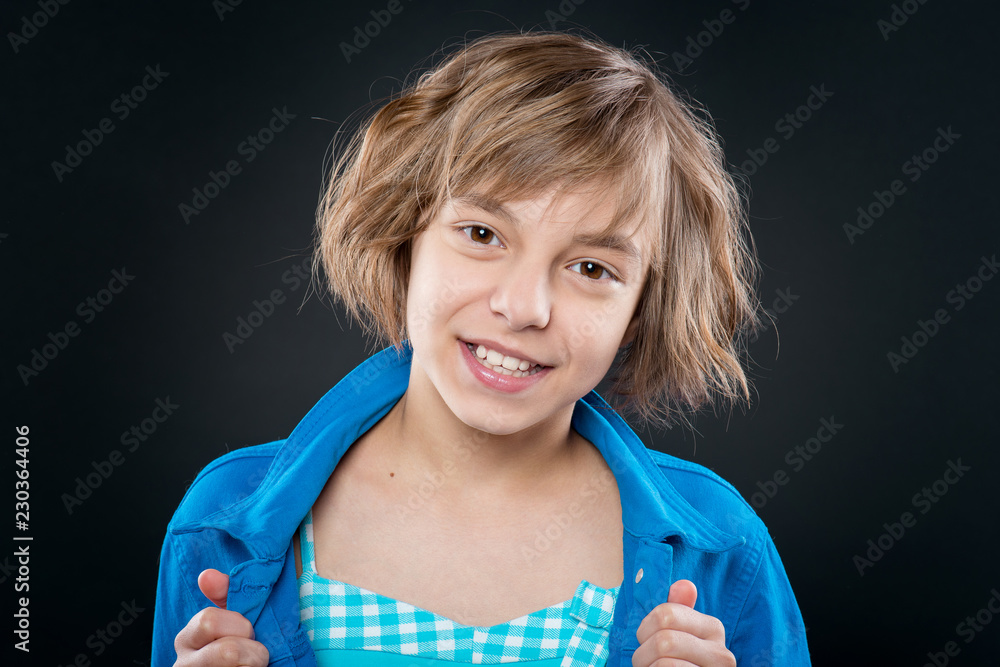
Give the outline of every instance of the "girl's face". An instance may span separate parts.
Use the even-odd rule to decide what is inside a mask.
[[[558,416],[567,417],[576,401],[596,386],[608,371],[619,347],[627,343],[637,323],[633,318],[647,274],[650,224],[629,237],[627,228],[610,239],[599,235],[611,219],[613,202],[591,192],[566,194],[553,202],[552,192],[537,198],[501,203],[473,194],[452,200],[413,242],[407,304],[407,327],[413,350],[410,388],[422,387],[444,403],[457,418],[470,427],[498,435],[514,433]]]

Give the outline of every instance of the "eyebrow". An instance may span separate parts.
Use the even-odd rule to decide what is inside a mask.
[[[579,234],[573,237],[573,243],[586,246],[605,248],[621,253],[641,266],[642,262],[642,256],[636,244],[630,237],[614,232],[601,232],[589,234]],[[470,206],[502,219],[513,227],[519,229],[523,227],[521,220],[503,203],[491,197],[478,193],[469,193],[461,196],[454,197],[452,201],[457,204]]]

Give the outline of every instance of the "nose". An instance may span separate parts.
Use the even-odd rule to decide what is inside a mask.
[[[551,286],[548,274],[542,267],[533,269],[523,265],[508,271],[497,283],[490,299],[490,306],[492,311],[504,317],[512,330],[518,331],[529,327],[544,328],[548,323],[551,316],[552,302]]]

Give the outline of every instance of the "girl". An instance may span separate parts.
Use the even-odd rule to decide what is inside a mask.
[[[379,110],[336,163],[319,209],[317,246],[331,288],[353,314],[393,344],[363,363],[322,398],[286,440],[231,452],[206,467],[191,486],[169,526],[161,557],[153,665],[419,665],[526,662],[536,665],[708,665],[809,663],[803,623],[781,563],[765,527],[731,486],[702,467],[648,449],[594,389],[614,366],[610,396],[642,418],[665,421],[712,400],[749,396],[737,344],[755,323],[754,272],[740,201],[712,129],[636,56],[587,37],[556,33],[490,35],[466,45]]]

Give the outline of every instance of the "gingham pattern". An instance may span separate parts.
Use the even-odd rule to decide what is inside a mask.
[[[592,585],[587,582],[582,582],[571,602],[570,616],[577,621],[577,630],[570,638],[561,667],[575,667],[579,665],[605,665],[608,654],[607,641],[617,594],[619,587],[609,591]]]
[[[300,537],[303,571],[299,579],[300,615],[314,649],[363,649],[472,664],[494,664],[562,658],[561,667],[598,667],[606,664],[608,653],[608,636],[616,598],[620,587],[605,589],[582,580],[572,599],[504,623],[488,627],[466,626],[434,613],[353,585],[322,578],[316,574],[313,541],[311,510],[301,526]]]

